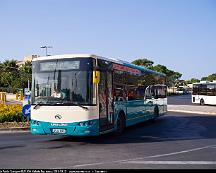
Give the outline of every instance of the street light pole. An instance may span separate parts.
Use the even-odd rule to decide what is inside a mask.
[[[52,48],[52,46],[42,46],[39,48],[45,48],[46,50],[46,56],[48,56],[47,51],[48,48]]]

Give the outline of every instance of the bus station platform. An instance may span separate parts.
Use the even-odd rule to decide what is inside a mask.
[[[179,112],[186,113],[201,114],[212,115],[216,115],[216,105],[212,106],[214,105],[203,105],[205,106],[197,105],[168,105],[168,111],[171,112]]]

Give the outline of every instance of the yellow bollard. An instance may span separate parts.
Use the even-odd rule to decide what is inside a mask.
[[[2,96],[1,96],[3,103],[4,101],[4,93],[2,91]]]
[[[17,92],[16,94],[16,100],[18,100],[18,96],[19,96]]]
[[[5,103],[7,99],[6,94],[5,92],[4,99]]]
[[[3,94],[5,93],[1,92],[1,99],[3,102]]]
[[[2,93],[1,97],[3,102],[7,101],[6,100],[6,96],[5,92],[2,92]]]
[[[23,93],[21,92],[20,96],[20,100],[23,100]]]

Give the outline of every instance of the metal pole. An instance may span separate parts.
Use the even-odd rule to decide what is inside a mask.
[[[46,56],[48,56],[48,48],[52,48],[52,46],[41,46],[41,48],[45,48],[46,50],[45,49],[46,53]]]
[[[30,85],[29,87],[30,83],[29,78],[28,80],[28,90],[30,89]]]

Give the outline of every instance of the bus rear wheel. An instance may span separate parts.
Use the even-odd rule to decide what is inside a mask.
[[[204,105],[205,104],[204,99],[201,99],[200,101],[200,105]]]
[[[122,134],[124,130],[126,125],[125,124],[125,117],[123,113],[120,113],[117,120],[117,128],[115,132],[114,131],[115,135],[121,135]]]
[[[155,116],[159,116],[159,109],[157,105],[154,109],[154,114]]]
[[[154,114],[153,118],[150,119],[149,122],[154,123],[156,119],[159,115],[159,110],[158,106],[155,106],[154,110]]]

